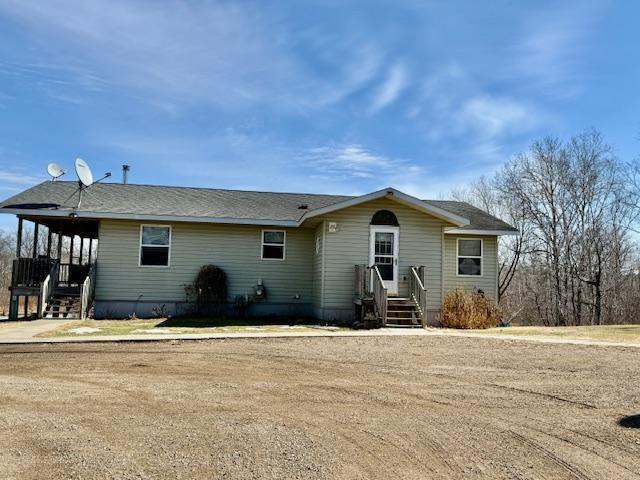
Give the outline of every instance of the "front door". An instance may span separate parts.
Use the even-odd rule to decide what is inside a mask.
[[[370,232],[370,256],[369,261],[371,266],[377,266],[389,294],[397,295],[398,291],[398,267],[399,237],[399,229],[395,227],[372,226]]]

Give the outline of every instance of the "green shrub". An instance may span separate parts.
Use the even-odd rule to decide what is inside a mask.
[[[444,298],[440,320],[443,327],[465,329],[480,329],[496,327],[502,319],[502,315],[498,306],[493,300],[478,292],[467,292],[461,289],[457,289],[447,293]]]

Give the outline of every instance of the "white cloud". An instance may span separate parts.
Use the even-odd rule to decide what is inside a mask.
[[[36,175],[29,173],[24,172],[23,170],[13,169],[4,169],[0,171],[0,183],[10,183],[16,185],[25,185],[23,186],[32,185],[40,182],[45,179],[44,175]],[[13,188],[12,186],[7,188]]]
[[[290,26],[266,7],[259,12],[250,5],[208,2],[204,4],[172,3],[170,9],[165,5],[114,0],[107,3],[95,0],[78,3],[71,0],[44,2],[29,0],[8,0],[0,5],[0,13],[18,21],[28,29],[42,61],[23,65],[20,59],[0,65],[0,69],[25,77],[53,92],[52,96],[65,101],[70,96],[61,94],[60,89],[79,87],[90,93],[118,88],[118,94],[145,101],[170,112],[180,108],[198,105],[234,108],[264,104],[283,109],[303,109],[323,107],[340,101],[362,88],[378,74],[384,51],[373,43],[348,34],[329,44],[321,44],[328,74],[318,76],[305,56],[300,55],[293,46],[301,40],[291,37]],[[317,55],[316,46],[307,38],[312,55]]]
[[[514,70],[529,87],[536,87],[545,94],[556,97],[574,97],[580,90],[578,79],[581,71],[580,65],[583,54],[588,47],[587,39],[592,30],[592,23],[597,18],[600,8],[596,2],[581,2],[577,4],[561,4],[559,8],[550,11],[542,10],[530,16],[524,25],[520,41],[515,43],[513,51],[514,59]]]
[[[528,129],[535,121],[535,116],[530,108],[522,103],[510,98],[504,97],[478,96],[464,100],[455,116],[455,120],[462,132],[473,131],[482,139],[490,139],[502,136],[511,131],[522,131]]]
[[[385,108],[394,102],[408,85],[409,81],[407,67],[402,63],[396,63],[388,71],[384,82],[375,93],[374,96],[370,111],[374,113],[379,111]]]
[[[301,160],[313,170],[312,176],[320,178],[363,179],[374,179],[382,177],[393,178],[400,172],[406,170],[415,172],[419,167],[406,160],[391,158],[375,154],[358,144],[347,144],[347,145],[313,148],[302,155]]]

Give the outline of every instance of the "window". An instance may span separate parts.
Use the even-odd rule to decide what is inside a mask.
[[[262,233],[262,259],[273,260],[285,260],[285,251],[286,231],[280,231],[264,230]]]
[[[140,266],[145,266],[168,267],[170,259],[171,237],[171,227],[167,226],[147,225],[142,225],[140,239],[140,255],[139,262]]]
[[[483,245],[481,239],[457,239],[457,274],[460,276],[482,276],[482,255]]]

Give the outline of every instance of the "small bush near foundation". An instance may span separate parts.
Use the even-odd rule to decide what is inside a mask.
[[[188,314],[195,315],[220,315],[225,309],[227,298],[227,280],[225,272],[220,268],[214,265],[205,265],[200,268],[192,284],[185,285],[185,290],[187,302],[193,304],[193,311],[189,311]]]
[[[441,316],[441,323],[443,327],[465,329],[482,329],[495,327],[501,322],[502,316],[499,308],[493,300],[478,292],[468,292],[458,289],[446,293],[444,298]]]

